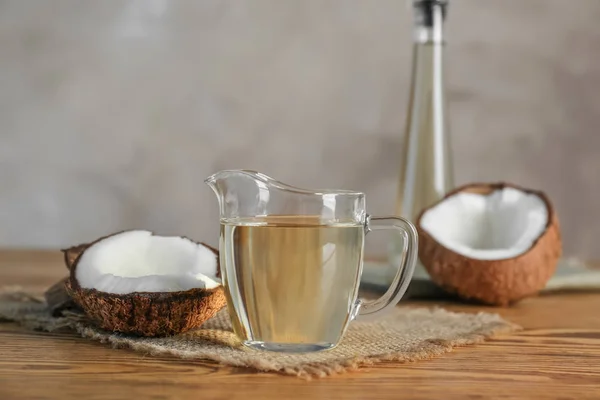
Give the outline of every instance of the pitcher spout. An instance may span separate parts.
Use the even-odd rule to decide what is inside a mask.
[[[251,187],[257,185],[257,183],[266,180],[266,179],[271,179],[256,171],[248,170],[224,170],[215,173],[204,180],[205,183],[212,189],[219,199],[223,197],[228,192],[238,192],[246,187],[250,186]]]
[[[250,170],[223,170],[215,173],[208,177],[204,181],[205,183],[212,187],[219,182],[222,182],[232,178],[236,178],[245,177],[254,180],[260,179],[261,177],[265,177],[264,175],[256,171]]]
[[[270,195],[271,182],[276,182],[267,176],[256,171],[248,170],[222,170],[206,178],[204,182],[213,190],[219,202],[220,212],[221,217],[226,219],[244,217],[252,217],[256,215],[265,214]]]
[[[256,218],[260,218],[270,215],[310,215],[329,220],[343,220],[342,215],[350,210],[354,213],[350,219],[359,220],[364,217],[364,193],[342,190],[311,190],[299,188],[285,184],[257,171],[249,170],[222,170],[205,179],[205,183],[213,190],[219,202],[221,220]]]

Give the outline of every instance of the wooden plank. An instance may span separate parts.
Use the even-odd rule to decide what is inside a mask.
[[[600,398],[600,312],[600,294],[582,293],[565,295],[549,295],[529,299],[511,308],[489,308],[472,305],[445,303],[444,307],[457,311],[470,312],[486,311],[497,312],[512,321],[523,325],[527,330],[518,334],[500,337],[478,346],[463,348],[436,359],[410,364],[386,363],[366,370],[308,382],[275,374],[258,374],[241,369],[220,367],[216,364],[142,355],[126,350],[117,350],[70,335],[52,335],[24,330],[14,324],[0,324],[0,399],[65,398],[130,398],[134,396],[151,399],[188,398],[248,399],[327,398],[347,399],[450,398],[477,398],[482,396],[496,398]],[[0,251],[0,284],[21,284],[41,290],[66,274],[59,254],[55,252]],[[431,306],[438,303],[412,303],[408,306]]]

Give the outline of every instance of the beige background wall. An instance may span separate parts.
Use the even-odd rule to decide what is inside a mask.
[[[393,210],[409,77],[410,53],[410,18],[406,0],[117,0],[86,2],[75,0],[0,0],[0,246],[62,247],[125,228],[148,228],[167,234],[181,234],[216,243],[216,201],[201,179],[222,168],[252,168],[299,186],[350,188],[367,192],[371,213],[388,213]],[[547,190],[557,205],[563,223],[567,254],[599,258],[600,134],[600,0],[452,0],[448,25],[448,70],[450,105],[458,184],[476,180],[505,180]]]

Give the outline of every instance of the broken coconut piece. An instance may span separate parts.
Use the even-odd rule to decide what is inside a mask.
[[[77,306],[67,291],[65,285],[69,278],[68,277],[60,280],[45,291],[44,297],[49,310],[52,316],[57,317],[61,316],[64,311],[71,311],[77,309]]]
[[[417,228],[420,234],[419,257],[434,282],[448,291],[466,299],[471,299],[494,305],[507,305],[541,291],[554,272],[562,252],[562,248],[558,218],[548,197],[542,192],[520,188],[515,185],[498,183],[494,184],[470,184],[454,190],[437,203],[422,211],[417,220]]]
[[[65,250],[65,260],[70,270],[70,277],[65,286],[70,295],[92,321],[104,329],[143,336],[162,336],[178,334],[199,326],[218,312],[226,303],[219,277],[218,252],[209,246],[180,237],[166,237],[155,235],[147,231],[125,231],[98,240],[88,245],[81,245]],[[73,257],[77,250],[81,252]]]

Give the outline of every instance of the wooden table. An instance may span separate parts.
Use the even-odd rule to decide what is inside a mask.
[[[77,398],[85,400],[93,398],[194,399],[285,399],[295,398],[376,399],[522,398],[600,399],[600,292],[543,296],[526,300],[511,308],[502,309],[444,303],[448,309],[469,312],[485,311],[496,312],[526,328],[525,332],[496,338],[480,345],[462,348],[433,360],[407,364],[388,363],[360,371],[307,382],[294,377],[253,373],[243,369],[225,368],[212,363],[186,361],[171,358],[145,356],[126,350],[112,350],[105,345],[81,339],[73,335],[56,335],[27,331],[14,324],[0,324],[0,399]],[[0,285],[20,284],[28,288],[41,291],[66,274],[59,252],[0,251]],[[428,305],[433,303],[410,303]]]

